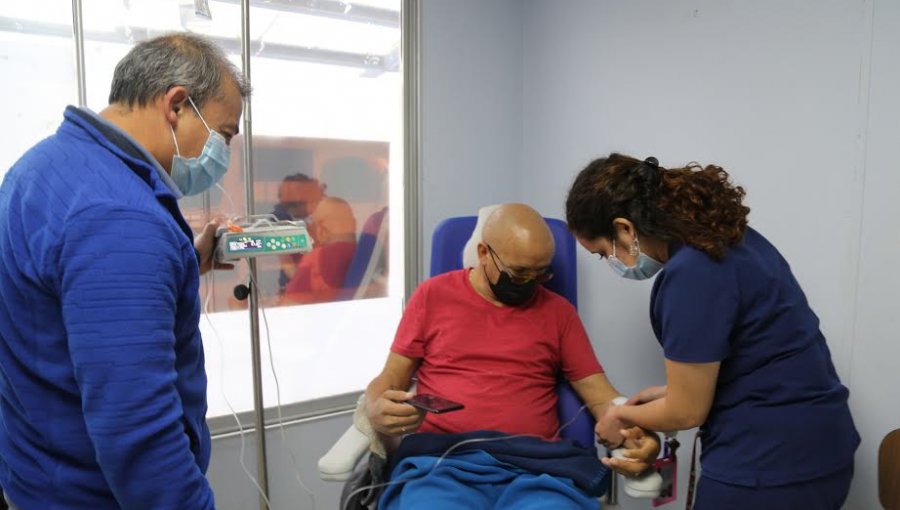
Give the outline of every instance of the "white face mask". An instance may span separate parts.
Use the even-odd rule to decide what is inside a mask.
[[[192,99],[188,97],[189,101],[200,119],[209,132],[209,136],[199,157],[185,158],[181,156],[173,129],[170,127],[175,145],[176,154],[173,158],[170,177],[184,195],[197,195],[207,190],[217,183],[226,172],[228,168],[230,159],[230,148],[223,137],[218,132],[211,130],[196,107]]]
[[[634,242],[635,246],[634,250],[638,252],[637,260],[634,266],[626,266],[624,262],[616,256],[616,243],[613,239],[613,249],[612,253],[607,260],[610,266],[618,275],[630,280],[644,280],[652,277],[663,268],[663,264],[640,251],[639,241],[636,235]]]

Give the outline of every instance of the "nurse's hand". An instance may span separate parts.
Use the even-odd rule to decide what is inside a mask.
[[[625,441],[623,445],[624,450],[622,453],[625,458],[603,457],[601,462],[623,476],[632,477],[639,475],[651,467],[656,459],[660,451],[660,442],[658,436],[653,433],[648,433],[638,427],[633,427],[621,431]]]
[[[626,403],[626,405],[637,405],[647,403],[665,397],[667,394],[667,388],[666,384],[661,386],[654,386],[643,389],[629,399]]]
[[[415,432],[421,424],[424,418],[424,413],[411,405],[404,403],[415,395],[410,392],[395,390],[386,390],[376,399],[367,403],[366,409],[369,420],[374,430],[388,436],[400,436]]]

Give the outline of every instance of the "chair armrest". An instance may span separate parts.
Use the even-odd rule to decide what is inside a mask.
[[[318,468],[321,479],[327,481],[345,481],[350,478],[356,465],[361,457],[369,450],[370,439],[354,426],[350,426],[332,447],[318,460]]]

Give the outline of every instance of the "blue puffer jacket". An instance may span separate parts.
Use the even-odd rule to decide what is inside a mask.
[[[206,376],[199,328],[199,269],[190,229],[179,210],[175,195],[146,154],[121,132],[85,111],[69,107],[57,133],[30,149],[9,171],[0,187],[0,484],[12,502],[24,510],[89,509],[214,509],[213,495],[205,475],[210,456],[210,437],[206,422]]]

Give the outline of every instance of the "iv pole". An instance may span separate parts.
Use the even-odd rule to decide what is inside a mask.
[[[251,282],[250,287],[249,302],[254,408],[257,467],[257,480],[262,493],[259,499],[260,510],[267,510],[268,506],[265,500],[269,494],[267,468],[263,391],[262,384],[259,321],[259,294],[257,286],[254,282],[258,282],[256,261],[251,257],[248,261]],[[254,192],[254,177],[252,157],[252,122],[251,97],[244,98],[243,111],[243,124],[244,140],[243,161],[246,197],[246,213],[248,217],[255,213]],[[251,83],[250,12],[250,0],[241,0],[241,43],[242,71],[246,80]]]

